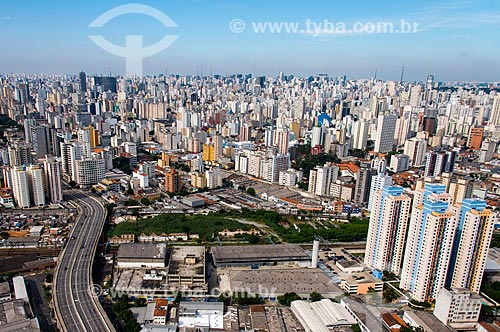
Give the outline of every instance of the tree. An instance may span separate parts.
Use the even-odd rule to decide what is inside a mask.
[[[299,295],[294,292],[289,292],[291,293],[286,293],[277,297],[279,303],[283,305],[290,306],[291,302],[302,299]]]
[[[257,244],[261,241],[260,240],[259,236],[258,236],[254,234],[247,234],[246,236],[246,240],[251,244]]]
[[[132,174],[132,170],[130,164],[130,162],[128,158],[124,156],[121,156],[114,159],[113,160],[113,167],[118,169],[129,175]]]
[[[322,295],[319,293],[315,291],[313,291],[310,295],[310,300],[313,302],[317,302],[323,299]]]
[[[420,327],[415,327],[407,325],[405,325],[401,327],[400,332],[424,332],[424,330],[423,328],[419,326]]]
[[[350,149],[349,152],[350,155],[354,157],[364,159],[366,155],[364,151],[360,149]]]
[[[179,303],[182,301],[182,294],[179,292],[177,292],[175,298],[173,302],[178,304]]]
[[[49,273],[46,275],[45,282],[48,283],[52,283],[53,279],[53,274]]]
[[[246,305],[262,304],[263,300],[262,299],[259,295],[252,296],[252,295],[246,292],[235,292],[234,294],[233,292],[232,302],[233,304]]]
[[[359,324],[354,324],[356,325],[352,325],[351,328],[354,332],[361,332],[361,328],[360,328]]]
[[[134,306],[139,307],[144,307],[147,302],[148,301],[144,298],[136,298],[134,301]]]
[[[387,302],[392,302],[400,297],[399,296],[399,295],[393,288],[389,287],[383,292],[383,299]]]
[[[388,271],[383,271],[383,274],[382,281],[392,281],[397,280],[397,277],[395,273]]]
[[[254,196],[256,195],[255,189],[250,187],[250,189],[249,187],[246,191],[249,195]]]
[[[142,199],[141,197],[141,201],[140,199],[141,204],[148,206],[152,204],[152,203],[148,198],[144,197]]]
[[[308,190],[308,183],[302,181],[302,182],[297,183],[299,189],[306,190]]]

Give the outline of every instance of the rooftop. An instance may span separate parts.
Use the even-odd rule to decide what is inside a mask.
[[[349,313],[341,304],[335,303],[325,299],[318,302],[294,301],[290,304],[293,311],[304,326],[314,332],[326,332],[330,331],[330,328],[341,326],[350,326],[356,324],[356,320]]]
[[[272,297],[289,292],[294,292],[307,295],[315,291],[326,296],[330,295],[335,296],[344,293],[321,269],[299,268],[292,269],[270,269],[248,270],[235,270],[229,271],[229,280],[231,291],[236,292],[246,291],[253,294],[259,293],[264,297]]]
[[[200,275],[204,275],[205,259],[205,247],[201,246],[174,246],[172,250],[169,267],[169,274],[185,276]]]
[[[212,254],[216,263],[233,262],[247,262],[277,260],[310,260],[310,258],[307,254],[299,245],[276,244],[278,245],[263,245],[241,246],[221,246],[212,248]]]
[[[121,244],[118,251],[117,258],[155,258],[164,259],[165,257],[166,245],[161,243],[159,244],[144,244],[129,243],[125,244]]]

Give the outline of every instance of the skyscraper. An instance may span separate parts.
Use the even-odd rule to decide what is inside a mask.
[[[179,174],[172,168],[170,171],[165,174],[165,191],[169,193],[174,193],[178,192],[181,188],[181,178]]]
[[[421,166],[424,164],[425,156],[427,148],[427,140],[423,137],[414,137],[405,141],[404,148],[404,154],[410,156],[410,166]]]
[[[357,175],[357,179],[355,189],[354,202],[360,204],[364,204],[368,202],[368,196],[370,192],[370,188],[371,184],[372,176],[376,174],[374,170],[373,171],[369,162],[361,162]]]
[[[30,146],[23,142],[17,141],[8,147],[9,159],[11,166],[20,166],[30,164],[32,160],[31,151]]]
[[[58,203],[63,200],[62,185],[62,172],[61,163],[54,158],[50,156],[46,156],[46,160],[44,161],[44,165],[45,177],[47,184],[48,197],[52,203]]]
[[[383,173],[379,173],[371,178],[370,191],[368,201],[368,209],[371,210],[373,202],[374,194],[383,187],[392,185],[392,177]]]
[[[426,157],[425,172],[425,176],[434,177],[440,175],[444,172],[449,173],[453,173],[454,169],[457,152],[452,150],[451,151],[435,152],[437,151],[427,153]]]
[[[491,209],[487,208],[486,201],[478,199],[464,199],[461,205],[452,205],[452,197],[445,191],[445,185],[427,183],[423,189],[419,189],[415,193],[405,255],[401,277],[401,287],[410,291],[413,298],[419,301],[427,301],[435,298],[443,287],[466,288],[474,292],[479,292],[493,230],[494,216]]]
[[[34,206],[45,206],[45,195],[44,184],[43,171],[41,167],[37,165],[30,165],[28,168],[29,173],[30,187],[30,195]]]
[[[489,125],[492,126],[499,126],[500,124],[500,95],[498,95],[494,97],[494,99],[490,115],[489,121]]]
[[[370,125],[369,121],[363,120],[359,120],[354,122],[352,131],[353,143],[353,148],[356,149],[364,149],[367,147],[368,133]]]
[[[412,293],[412,298],[418,301],[425,301],[435,298],[440,290],[445,286],[450,260],[452,253],[454,236],[458,225],[458,208],[451,205],[451,198],[445,191],[445,185],[427,183],[424,188],[415,192],[404,260],[400,284],[401,288],[408,290]]]
[[[79,83],[80,92],[83,93],[85,93],[87,89],[87,85],[86,78],[87,80],[86,73],[82,71],[81,73],[80,71],[79,78],[80,82]]]
[[[14,199],[16,203],[19,208],[30,208],[30,196],[29,175],[26,169],[22,166],[16,166],[11,169],[11,174]]]
[[[397,120],[398,118],[397,114],[388,114],[386,115],[381,115],[378,117],[377,130],[376,134],[374,151],[380,153],[385,153],[389,152],[393,150],[394,140],[395,133]]]
[[[476,293],[479,293],[493,231],[494,215],[491,209],[487,208],[486,201],[479,199],[464,199],[461,204],[457,229],[454,241],[454,246],[451,259],[447,285],[456,288],[467,288]]]
[[[329,196],[331,184],[337,180],[339,168],[338,166],[330,163],[328,163],[322,166],[318,166],[311,170],[309,178],[309,191],[313,192],[317,195],[322,196]],[[310,183],[315,180],[313,185]]]
[[[398,186],[385,186],[375,192],[372,203],[365,258],[365,263],[372,268],[382,271],[390,271],[399,274],[401,269],[406,240],[406,236],[411,210],[411,199],[408,195],[403,195],[403,188]]]

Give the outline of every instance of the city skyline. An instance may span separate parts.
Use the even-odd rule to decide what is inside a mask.
[[[382,4],[362,4],[319,1],[313,6],[303,5],[285,6],[280,3],[253,3],[213,1],[209,3],[188,1],[181,4],[155,1],[140,2],[167,14],[178,26],[173,28],[166,28],[159,22],[145,15],[133,14],[117,17],[100,28],[89,28],[89,24],[100,15],[114,7],[128,4],[122,0],[103,3],[70,4],[55,1],[48,3],[32,2],[30,6],[20,7],[12,3],[0,4],[3,15],[0,26],[9,33],[4,37],[7,44],[0,62],[0,73],[42,73],[53,74],[76,73],[81,70],[91,73],[106,73],[125,74],[125,60],[101,49],[88,38],[97,31],[114,43],[122,46],[126,35],[135,34],[144,35],[144,45],[154,44],[166,34],[178,35],[177,40],[168,48],[144,60],[144,74],[151,75],[168,72],[182,75],[248,73],[274,77],[280,72],[302,76],[309,76],[327,72],[331,76],[346,76],[350,78],[370,78],[375,76],[383,80],[399,80],[404,65],[406,81],[421,81],[429,73],[434,73],[439,81],[495,81],[500,74],[499,63],[493,56],[499,49],[492,41],[500,28],[496,22],[500,12],[500,5],[483,1],[437,2],[426,1],[414,4],[403,4],[390,1]],[[388,22],[396,24],[402,20],[418,24],[418,30],[412,33],[334,33],[319,28],[310,33],[260,32],[253,30],[255,24],[297,22],[304,28],[307,20],[320,24],[326,21],[336,24],[343,23],[349,27],[358,22],[373,24]],[[235,18],[246,22],[246,30],[239,33],[232,32],[230,25]]]

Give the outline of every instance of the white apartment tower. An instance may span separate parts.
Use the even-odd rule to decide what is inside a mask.
[[[365,263],[372,268],[382,271],[390,271],[399,275],[401,269],[406,240],[406,236],[411,210],[411,199],[408,195],[403,195],[403,188],[398,186],[385,186],[374,193],[369,226],[365,258]]]
[[[401,287],[411,292],[414,299],[418,301],[427,301],[435,298],[443,287],[466,288],[474,292],[479,292],[494,223],[492,211],[486,207],[486,201],[477,199],[464,199],[461,205],[452,205],[453,198],[445,192],[445,185],[427,183],[424,188],[416,191],[414,197],[413,208],[408,235],[405,257],[401,277]]]
[[[50,156],[46,156],[44,163],[45,178],[47,183],[48,197],[52,203],[57,203],[63,201],[62,184],[62,173],[61,162],[57,161],[57,160]]]
[[[16,203],[19,208],[30,208],[30,195],[29,176],[28,172],[24,167],[20,166],[15,166],[11,171],[13,195]]]
[[[43,171],[41,167],[37,165],[30,165],[28,168],[29,173],[30,187],[30,191],[32,202],[34,206],[45,206],[45,191],[44,184]]]
[[[84,158],[76,161],[76,182],[79,186],[83,187],[87,187],[97,183],[105,178],[105,173],[104,160],[95,156],[91,158]]]

